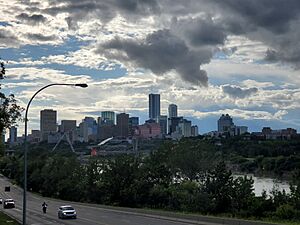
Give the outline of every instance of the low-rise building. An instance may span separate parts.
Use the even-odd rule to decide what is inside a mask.
[[[135,130],[135,136],[141,138],[149,139],[150,138],[160,138],[161,136],[161,129],[160,124],[153,122],[155,123],[146,123],[142,125],[137,126]]]

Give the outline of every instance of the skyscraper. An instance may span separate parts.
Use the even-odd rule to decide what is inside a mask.
[[[101,130],[102,118],[101,117],[97,117],[97,140],[100,140],[101,136]]]
[[[123,137],[128,137],[129,133],[129,114],[123,113],[119,113],[121,114],[117,114],[117,124],[116,129],[117,129],[116,131],[118,132],[116,132],[118,136]]]
[[[75,131],[76,129],[76,120],[61,120],[61,122],[60,131],[63,132]]]
[[[168,108],[169,118],[177,117],[178,116],[177,109],[177,105],[173,104],[170,104]]]
[[[149,94],[149,118],[158,121],[159,117],[160,117],[160,94]]]
[[[114,125],[115,123],[115,112],[111,111],[105,111],[101,112],[101,114],[102,122],[106,124]]]
[[[183,117],[171,117],[173,118],[169,118],[168,121],[168,133],[171,134],[177,131],[178,128],[177,128],[179,124],[183,119]]]
[[[190,137],[191,135],[191,121],[190,121],[186,119],[183,119],[179,122],[178,126],[178,130],[179,134],[180,134],[184,137]]]
[[[9,144],[12,145],[16,144],[17,142],[17,127],[13,126],[9,129]]]
[[[129,132],[132,137],[134,135],[134,131],[135,129],[139,124],[139,117],[130,117],[129,120]]]
[[[199,134],[199,130],[197,125],[195,125],[191,127],[191,136],[198,136]]]
[[[41,139],[42,141],[47,140],[48,140],[48,135],[53,132],[56,132],[57,130],[57,111],[50,109],[46,109],[41,111],[40,112],[40,123]]]
[[[232,119],[227,113],[226,115],[222,114],[223,115],[219,118],[218,123],[218,132],[222,132],[220,133],[226,132],[231,133],[233,128],[234,129],[234,124]],[[233,134],[234,132],[234,131],[233,129]]]
[[[76,133],[76,128],[77,128],[76,124],[76,120],[61,120],[60,132],[62,132],[66,134],[64,135],[68,135],[70,141],[73,142],[76,140],[77,140]]]
[[[138,126],[139,124],[139,117],[130,117],[129,120],[129,124],[132,126]]]
[[[93,140],[93,141],[97,139],[97,133],[98,129],[97,124],[94,118],[92,117],[85,117],[82,121],[79,126],[80,128],[80,136],[83,137],[83,141],[86,142]]]
[[[161,133],[162,135],[166,135],[167,133],[167,129],[168,131],[167,127],[168,123],[168,119],[166,115],[161,115],[159,119],[160,129],[161,127]]]

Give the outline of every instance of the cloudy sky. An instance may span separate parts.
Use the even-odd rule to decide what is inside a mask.
[[[224,113],[230,113],[236,125],[247,125],[250,131],[257,131],[266,126],[270,126],[274,129],[293,127],[300,131],[300,0],[294,0],[79,0],[56,0],[28,1],[0,0],[0,57],[7,62],[7,77],[3,82],[2,91],[15,94],[21,105],[25,107],[32,94],[44,85],[51,83],[88,83],[89,87],[85,89],[66,87],[53,87],[45,90],[35,99],[30,109],[29,129],[39,129],[39,110],[46,108],[58,110],[58,120],[67,119],[75,119],[79,122],[85,116],[99,117],[101,111],[108,110],[128,113],[132,116],[139,116],[142,123],[148,116],[148,93],[160,93],[162,114],[167,114],[167,106],[172,103],[178,104],[179,114],[189,119],[199,126],[200,134],[217,129],[217,119]],[[20,123],[20,130],[24,129]]]

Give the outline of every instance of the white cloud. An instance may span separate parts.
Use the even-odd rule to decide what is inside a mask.
[[[10,80],[21,82],[20,81],[28,80],[36,82],[37,81],[42,81],[45,83],[85,83],[91,81],[91,80],[90,76],[84,75],[79,75],[75,76],[66,74],[64,71],[60,70],[50,69],[46,68],[26,67],[19,67],[15,68],[8,68],[7,71],[7,78]]]
[[[237,62],[229,60],[213,59],[210,64],[206,64],[203,68],[208,71],[208,76],[212,79],[220,79],[237,81],[246,79],[247,81],[251,76],[251,80],[255,80],[258,82],[262,82],[259,80],[264,80],[263,82],[274,82],[293,83],[299,86],[300,84],[300,73],[297,71],[289,67],[285,67],[274,64],[269,64],[247,63]]]
[[[171,73],[166,77],[158,77],[148,72],[142,75],[138,73],[130,73],[129,75],[114,79],[108,79],[100,81],[94,81],[90,76],[74,76],[68,75],[63,72],[49,69],[39,69],[31,67],[32,68],[20,68],[10,69],[10,73],[16,74],[12,80],[7,80],[7,85],[18,84],[16,81],[22,82],[18,88],[27,88],[17,93],[16,97],[21,100],[23,107],[34,92],[44,84],[52,82],[89,82],[89,87],[85,89],[81,89],[65,87],[55,87],[47,89],[37,96],[31,108],[30,113],[31,119],[37,118],[41,109],[48,108],[52,108],[57,110],[59,120],[71,118],[75,119],[79,122],[84,116],[96,116],[100,111],[109,110],[120,112],[125,111],[134,115],[139,112],[147,116],[148,110],[148,94],[152,92],[161,94],[161,102],[162,114],[167,114],[167,108],[170,103],[174,103],[178,105],[180,114],[187,117],[204,118],[211,116],[218,116],[224,113],[228,113],[234,117],[248,120],[255,119],[284,121],[289,109],[299,109],[300,97],[300,89],[283,90],[278,89],[270,90],[263,88],[268,88],[271,84],[262,84],[256,95],[250,96],[244,99],[237,99],[231,98],[222,92],[221,86],[210,85],[206,88],[202,88],[185,83],[180,80],[176,74]],[[29,127],[38,129],[40,124],[31,122]],[[256,83],[246,79],[245,84]],[[213,110],[210,108],[215,108],[217,105],[217,109]]]
[[[275,85],[274,83],[270,82],[261,82],[254,80],[252,80],[248,79],[243,81],[240,83],[246,87],[251,88],[251,87],[262,88],[274,87]]]
[[[209,17],[208,13],[215,12],[202,1],[198,0],[185,2],[172,0],[159,2],[160,10],[152,14],[142,15],[138,18],[135,14],[120,8],[108,19],[104,21],[100,12],[92,10],[82,17],[73,18],[76,22],[67,19],[72,15],[76,17],[76,12],[64,11],[57,13],[44,13],[51,7],[47,1],[37,1],[39,4],[26,1],[0,1],[0,6],[2,10],[1,21],[7,22],[6,26],[0,24],[0,48],[5,49],[11,47],[18,48],[25,45],[35,45],[48,49],[48,54],[33,61],[34,56],[30,53],[25,58],[12,60],[7,71],[7,78],[4,82],[3,90],[14,92],[23,106],[37,89],[48,83],[89,83],[89,88],[80,90],[69,88],[57,87],[47,89],[36,98],[31,108],[30,115],[32,122],[30,126],[38,128],[37,118],[41,109],[52,107],[58,111],[59,119],[73,118],[80,121],[85,114],[89,115],[104,110],[135,112],[140,112],[147,115],[148,103],[148,94],[152,92],[161,94],[162,113],[166,115],[168,103],[176,103],[179,107],[179,111],[182,115],[200,118],[219,115],[227,112],[233,116],[248,120],[255,119],[285,121],[294,122],[296,118],[288,118],[290,111],[300,110],[300,72],[279,64],[267,64],[262,60],[269,45],[261,38],[240,36],[229,34],[226,39],[224,46],[218,46],[227,53],[226,59],[215,59],[202,67],[207,71],[210,82],[206,88],[184,82],[172,69],[163,76],[156,76],[147,69],[134,67],[129,62],[126,66],[127,74],[120,78],[103,80],[99,82],[94,80],[94,70],[109,70],[114,71],[119,62],[113,60],[107,60],[102,53],[95,53],[95,47],[116,37],[135,41],[143,39],[155,31],[170,27],[176,19],[189,21]],[[254,94],[245,96],[242,100],[223,93],[222,88],[225,84],[247,90],[257,90]],[[45,68],[54,64],[59,64],[61,68],[67,65],[79,66],[88,69],[93,69],[90,74],[72,75],[63,70]],[[51,51],[51,46],[62,47],[71,39],[81,40],[79,50],[67,50],[63,53],[55,54]],[[43,15],[41,22],[27,21],[34,15]],[[212,17],[213,22],[221,21],[222,17],[221,13],[217,14]],[[188,42],[188,38],[183,38],[183,33],[179,31],[175,34],[184,41]],[[57,2],[56,6],[66,6],[66,3]],[[23,15],[24,20],[19,17],[23,13],[28,13],[27,17]],[[29,7],[31,3],[37,7]]]
[[[252,111],[248,110],[232,109],[222,109],[222,110],[210,112],[206,112],[194,111],[192,115],[199,118],[203,118],[211,116],[219,116],[226,113],[235,118],[240,118],[246,120],[281,120],[283,116],[287,114],[287,111],[281,110],[273,114],[269,112],[263,111]]]

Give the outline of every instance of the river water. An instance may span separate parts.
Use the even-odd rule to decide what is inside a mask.
[[[271,178],[261,177],[257,177],[253,175],[249,174],[247,174],[248,177],[252,176],[252,177],[254,181],[253,187],[254,185],[254,191],[256,196],[261,196],[264,189],[269,196],[270,194],[270,193],[274,187],[278,190],[282,191],[284,190],[287,192],[285,193],[290,193],[289,184],[287,181],[282,181]],[[243,175],[234,175],[235,179],[237,177],[245,176]]]

